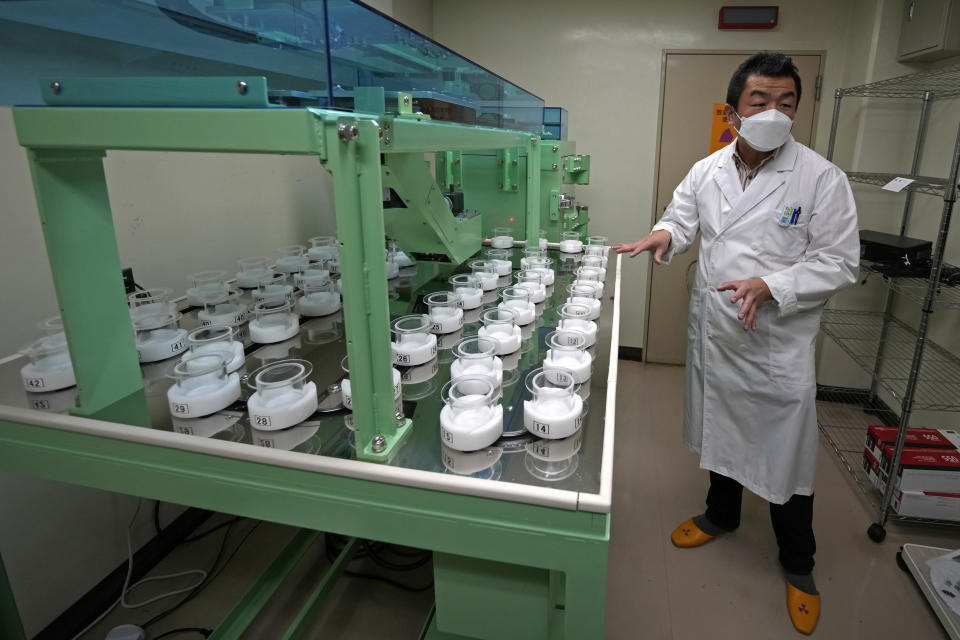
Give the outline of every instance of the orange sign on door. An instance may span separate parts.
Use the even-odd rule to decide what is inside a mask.
[[[724,110],[725,103],[715,103],[713,106],[713,117],[709,153],[713,153],[731,142],[736,138],[737,134],[734,128],[727,121]]]

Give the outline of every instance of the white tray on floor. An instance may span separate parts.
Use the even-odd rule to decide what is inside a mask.
[[[953,640],[960,640],[960,618],[944,602],[933,586],[930,576],[930,571],[927,561],[952,551],[951,549],[941,548],[907,543],[902,546],[901,557],[949,636]]]

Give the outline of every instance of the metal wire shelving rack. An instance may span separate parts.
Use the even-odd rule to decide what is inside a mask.
[[[935,100],[960,97],[960,65],[907,75],[853,87],[837,89],[827,157],[833,159],[842,98],[849,97],[903,99],[919,101],[920,120],[909,174],[848,172],[849,181],[881,187],[897,176],[913,179],[906,192],[899,235],[906,235],[914,194],[923,194],[943,198],[943,208],[933,250],[928,278],[882,276],[887,288],[884,312],[826,310],[820,328],[871,377],[870,390],[821,388],[818,393],[818,420],[822,433],[860,488],[877,509],[877,520],[868,528],[868,536],[878,543],[884,539],[887,519],[960,525],[897,515],[891,506],[895,482],[889,482],[883,492],[876,490],[868,480],[861,464],[867,425],[894,424],[899,427],[892,468],[898,468],[912,413],[916,410],[960,412],[960,358],[927,339],[933,309],[960,309],[960,287],[941,282],[947,238],[957,191],[958,168],[960,164],[960,129],[958,133],[946,178],[917,175],[928,126],[930,103]],[[894,297],[899,295],[920,304],[922,312],[916,330],[893,315]],[[900,404],[895,408],[886,405],[880,394]],[[864,265],[864,271],[871,273],[869,265]]]

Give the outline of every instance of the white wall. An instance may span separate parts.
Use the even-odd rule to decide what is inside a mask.
[[[591,186],[578,188],[578,197],[590,205],[592,230],[617,240],[634,240],[650,230],[657,148],[657,125],[662,56],[665,49],[786,50],[826,50],[824,101],[820,109],[815,147],[824,153],[828,137],[834,87],[861,80],[869,46],[862,23],[870,24],[876,2],[836,2],[832,0],[786,0],[780,3],[780,24],[774,31],[717,31],[717,12],[720,4],[711,0],[679,0],[672,2],[626,2],[599,0],[586,4],[572,0],[560,0],[547,4],[491,0],[481,3],[464,0],[435,2],[434,29],[437,40],[546,99],[547,104],[567,107],[570,115],[569,136],[578,143],[578,150],[592,155]],[[648,261],[644,258],[625,263],[622,344],[642,347],[645,333],[645,308]],[[800,108],[811,107],[807,93]]]

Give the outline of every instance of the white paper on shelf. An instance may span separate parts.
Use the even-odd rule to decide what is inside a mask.
[[[915,180],[902,177],[897,177],[892,180],[883,186],[882,189],[894,192],[899,192],[905,188]]]

